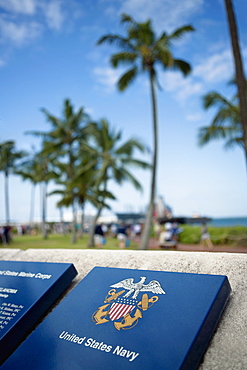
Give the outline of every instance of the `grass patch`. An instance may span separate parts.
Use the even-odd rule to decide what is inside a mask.
[[[41,235],[21,235],[23,236],[14,235],[12,241],[8,247],[20,249],[24,250],[32,248],[33,249],[87,249],[88,235],[85,235],[80,238],[78,238],[76,244],[71,244],[71,236],[69,235],[50,234],[46,240],[43,239]],[[118,249],[118,242],[116,238],[107,238],[106,243],[103,247],[103,249]],[[126,248],[133,250],[137,248],[137,244],[131,241],[130,247]],[[1,247],[7,247],[5,246],[0,246]]]
[[[230,227],[210,227],[209,225],[208,229],[212,241],[214,245],[219,245],[240,246],[247,246],[247,227],[238,226]],[[179,236],[179,242],[186,244],[196,244],[200,243],[201,231],[201,227],[192,225],[182,225],[183,232]]]

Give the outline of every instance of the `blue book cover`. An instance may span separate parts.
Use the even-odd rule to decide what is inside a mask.
[[[34,325],[61,294],[77,274],[75,267],[69,263],[53,263],[31,262],[7,261],[0,261],[0,365],[9,356],[18,345],[27,335]]]
[[[89,370],[164,369],[170,370],[187,369],[191,370],[197,368],[212,336],[230,294],[231,289],[226,276],[154,271],[136,270],[115,268],[95,267],[54,310],[5,362],[0,370],[45,370],[76,370],[85,369]]]

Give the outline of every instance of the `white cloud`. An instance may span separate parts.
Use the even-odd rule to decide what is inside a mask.
[[[189,98],[194,95],[199,94],[203,91],[203,86],[201,82],[195,82],[192,77],[189,77],[185,78],[180,74],[177,72],[175,72],[170,71],[165,73],[164,78],[162,84],[166,91],[172,92],[175,96],[177,100],[178,100],[182,103],[186,101]]]
[[[113,69],[109,67],[96,67],[93,72],[99,84],[103,86],[107,92],[110,92],[116,89],[116,83],[118,80],[122,72],[118,69],[118,70]]]
[[[60,30],[65,19],[65,13],[63,12],[62,5],[64,4],[64,0],[10,0],[0,0],[0,6],[6,11],[0,20],[0,42],[8,42],[8,46],[20,46],[38,37],[46,27],[55,30]]]
[[[63,23],[65,16],[62,11],[62,5],[61,1],[52,1],[46,4],[42,7],[46,18],[47,23],[49,27],[49,28],[57,30],[61,30],[60,29]]]
[[[146,0],[124,0],[121,9],[121,13],[124,12],[131,14],[138,20],[141,16],[141,20],[145,20],[150,18],[155,21],[155,26],[159,29],[171,31],[174,29],[183,25],[190,20],[192,16],[202,11],[204,0],[176,0],[176,2],[173,0],[152,0],[154,1]]]
[[[3,67],[6,63],[3,59],[0,59],[0,67]]]
[[[0,7],[1,7],[7,11],[24,14],[31,15],[35,14],[36,10],[37,2],[37,0],[0,0]]]
[[[217,88],[217,84],[223,82],[227,83],[234,74],[233,67],[232,55],[230,50],[225,50],[221,52],[218,52],[203,59],[203,61],[194,66],[191,74],[186,79],[178,72],[169,71],[164,74],[162,85],[167,91],[171,92],[180,103],[184,103],[191,97],[201,95],[210,89]]]
[[[40,33],[41,32],[41,28],[39,24],[35,22],[27,22],[19,24],[15,23],[11,21],[2,20],[0,20],[1,39],[12,43],[17,46],[21,46],[22,45],[28,41],[33,39],[37,37]]]
[[[229,49],[224,51],[217,53],[211,56],[195,67],[193,71],[193,75],[199,77],[203,80],[207,82],[220,82],[229,79],[233,74],[233,70],[232,55]]]
[[[186,116],[186,120],[192,122],[197,122],[201,120],[202,118],[202,114],[198,113],[193,113],[195,114],[191,113],[193,114],[189,114]]]
[[[66,0],[0,0],[0,6],[3,10],[0,19],[0,44],[4,45],[5,55],[13,51],[15,47],[22,47],[40,37],[46,28],[57,31],[60,31],[66,19],[70,15],[70,19],[74,19],[79,13],[78,8],[73,0],[69,1],[69,7]],[[6,64],[7,57],[0,53],[0,67]]]

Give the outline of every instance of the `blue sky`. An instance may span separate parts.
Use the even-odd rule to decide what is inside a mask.
[[[0,0],[0,142],[11,139],[15,140],[17,148],[30,151],[33,146],[39,147],[39,140],[24,133],[30,130],[48,131],[50,127],[40,110],[42,106],[56,116],[60,116],[64,99],[69,98],[77,110],[82,105],[93,119],[107,118],[111,124],[123,132],[124,141],[135,136],[152,147],[152,131],[150,97],[147,76],[143,75],[124,93],[118,92],[115,84],[122,70],[110,68],[109,56],[118,50],[112,46],[96,46],[97,40],[106,33],[124,33],[124,29],[119,23],[121,13],[128,13],[139,22],[151,18],[157,34],[163,31],[169,32],[189,23],[197,30],[174,44],[173,51],[175,57],[184,59],[191,64],[193,71],[186,79],[179,72],[159,71],[159,81],[162,87],[158,94],[159,140],[158,178],[157,191],[172,208],[176,216],[198,213],[212,217],[247,216],[247,182],[244,156],[240,149],[224,151],[222,142],[214,142],[202,148],[198,148],[197,137],[199,127],[209,124],[214,112],[202,110],[202,95],[215,89],[230,98],[235,92],[233,87],[226,84],[233,75],[233,65],[229,37],[223,0],[176,0],[176,7],[173,0],[69,0]],[[139,194],[128,183],[120,188],[112,183],[112,190],[119,200],[111,204],[115,212],[138,211],[143,210],[149,200],[150,172],[135,171],[136,176],[143,182],[144,192]],[[30,184],[14,176],[10,176],[10,202],[11,220],[24,221],[29,219]],[[247,28],[246,24],[247,4],[245,0],[234,0],[243,57],[247,61]],[[53,196],[48,199],[48,219],[53,220],[59,217],[56,207],[57,198]],[[5,220],[3,174],[0,174],[0,221]],[[40,211],[39,194],[37,188],[35,218],[39,220]]]

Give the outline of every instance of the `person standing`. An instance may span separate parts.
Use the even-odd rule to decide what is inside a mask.
[[[11,240],[10,231],[11,231],[11,227],[7,225],[8,226],[4,226],[3,229],[2,238],[3,236],[3,244],[9,244]]]
[[[157,221],[155,221],[153,226],[155,238],[158,240],[161,232],[161,226],[159,222]]]
[[[205,221],[202,222],[201,233],[201,241],[202,245],[206,245],[209,249],[213,249],[213,244],[210,238],[210,235]]]
[[[101,224],[97,224],[95,228],[94,235],[94,242],[97,247],[97,248],[102,249],[103,247],[104,238],[104,234]]]
[[[124,249],[126,245],[126,241],[128,236],[128,229],[126,225],[122,222],[119,227],[118,229],[117,236],[118,241],[118,245],[120,249]]]

